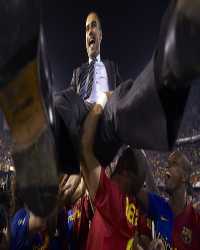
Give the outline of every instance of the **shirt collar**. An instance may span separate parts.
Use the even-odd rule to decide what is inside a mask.
[[[100,54],[98,54],[97,58],[96,56],[96,61],[99,62],[101,61]],[[90,57],[89,60],[89,65],[91,63],[92,59]]]

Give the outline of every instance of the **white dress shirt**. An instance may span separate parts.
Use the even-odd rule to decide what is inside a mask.
[[[109,91],[108,80],[106,69],[104,63],[101,61],[100,56],[99,54],[96,58],[96,61],[94,67],[94,80],[91,93],[89,98],[85,101],[92,103],[96,102],[99,97],[100,96],[102,92],[106,92]],[[89,58],[89,63],[93,60]]]

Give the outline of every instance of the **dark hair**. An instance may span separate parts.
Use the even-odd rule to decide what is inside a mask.
[[[132,149],[130,146],[127,146],[120,151],[122,152],[119,152],[119,156],[115,172],[119,172],[124,169],[128,169],[132,171],[135,175],[141,177],[145,176],[145,171],[147,164],[146,156],[145,155],[143,151],[141,150]]]
[[[87,16],[86,19],[87,21],[88,16],[92,14],[96,15],[97,18],[99,23],[99,29],[102,31],[101,19],[97,13],[97,12],[94,11],[90,11]]]

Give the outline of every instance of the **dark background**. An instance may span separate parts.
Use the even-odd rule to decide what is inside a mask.
[[[91,11],[95,11],[99,14],[102,24],[103,38],[101,48],[101,57],[111,59],[118,63],[121,76],[125,80],[130,77],[135,79],[142,70],[151,57],[154,50],[159,33],[161,19],[169,3],[169,0],[152,0],[112,1],[80,1],[68,2],[65,0],[49,1],[47,6],[48,14],[45,19],[48,29],[48,43],[54,79],[54,90],[58,91],[68,86],[72,77],[73,68],[80,66],[84,62],[88,60],[85,47],[85,21],[87,14]],[[198,80],[193,86],[186,110],[184,120],[180,132],[181,137],[198,134],[200,122],[200,107],[199,103],[200,97],[200,85]]]
[[[49,39],[50,51],[55,55],[50,58],[58,57],[60,61],[59,65],[53,61],[54,74],[56,81],[54,85],[54,90],[59,90],[68,85],[71,79],[73,68],[77,67],[88,59],[85,48],[85,19],[88,13],[93,10],[99,14],[102,23],[103,37],[101,49],[101,57],[111,59],[117,62],[123,79],[126,79],[130,77],[135,78],[150,58],[154,49],[159,32],[160,21],[169,1],[165,0],[148,0],[144,1],[140,0],[124,1],[79,1],[69,2],[65,0],[60,0],[51,8],[47,9],[52,12],[46,20],[51,28],[50,35],[56,37],[59,42],[55,43],[53,39]]]

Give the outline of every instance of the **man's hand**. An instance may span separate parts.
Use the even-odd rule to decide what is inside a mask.
[[[83,179],[82,177],[78,186],[74,192],[71,197],[71,204],[73,204],[80,198],[85,194],[86,190],[86,187]]]
[[[134,239],[133,244],[131,249],[138,250],[142,250],[144,249],[140,246],[139,241],[139,234],[137,230],[136,231],[134,235]]]
[[[113,91],[109,91],[104,93],[106,94],[108,99],[110,99],[111,95],[112,97]]]
[[[59,185],[58,200],[59,206],[61,207],[70,203],[71,199],[71,198],[73,194],[77,188],[81,180],[81,177],[78,175],[70,175],[65,174],[62,178]]]
[[[165,247],[161,239],[156,239],[152,241],[150,245],[149,250],[165,250]]]
[[[69,178],[69,177],[66,173],[62,178],[59,185],[58,198],[58,203],[60,207],[64,206],[65,204],[69,202],[69,197],[71,194],[71,184],[67,183],[67,181]]]

